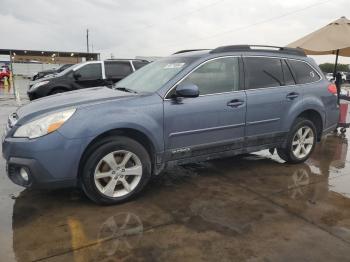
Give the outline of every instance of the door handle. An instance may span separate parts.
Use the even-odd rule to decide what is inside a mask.
[[[289,100],[293,100],[298,97],[299,97],[299,93],[295,92],[290,92],[292,93],[287,94],[286,98]]]
[[[236,99],[229,101],[227,104],[227,106],[232,107],[238,107],[244,104],[244,101],[243,100]]]

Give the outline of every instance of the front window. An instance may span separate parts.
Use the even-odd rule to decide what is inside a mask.
[[[177,57],[173,57],[159,60],[151,63],[141,68],[117,83],[115,86],[117,88],[124,88],[138,92],[154,92],[161,88],[165,84],[170,80],[182,70],[188,66],[195,58]]]
[[[239,88],[239,66],[237,57],[228,57],[224,58],[221,58],[210,61],[201,66],[185,78],[183,82],[189,82],[197,85],[200,93],[200,95],[237,91]]]
[[[86,63],[87,62],[82,62],[77,64],[71,65],[71,66],[67,68],[62,71],[60,71],[57,75],[57,76],[61,76],[66,74],[81,66],[81,65]]]
[[[102,79],[102,71],[101,64],[99,63],[91,63],[93,64],[88,64],[82,67],[77,70],[76,71],[77,74],[80,74],[80,76],[79,80],[87,80]]]

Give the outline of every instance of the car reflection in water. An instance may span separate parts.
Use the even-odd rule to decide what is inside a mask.
[[[345,198],[343,192],[338,193],[334,181],[348,177],[349,167],[347,160],[347,138],[340,136],[331,135],[326,138],[318,146],[312,157],[306,164],[286,165],[279,159],[264,152],[258,154],[241,156],[180,167],[168,170],[166,175],[156,181],[137,199],[121,205],[101,207],[94,205],[79,192],[70,190],[43,192],[24,190],[15,201],[13,216],[13,248],[18,261],[38,260],[50,257],[79,261],[104,261],[141,258],[147,256],[152,259],[154,255],[166,258],[167,252],[197,252],[207,252],[206,244],[217,241],[217,236],[211,239],[214,231],[222,236],[229,236],[228,241],[234,237],[242,237],[249,236],[249,241],[259,238],[255,230],[259,227],[259,234],[273,230],[269,221],[274,220],[274,224],[283,223],[280,207],[307,220],[312,222],[345,239],[350,239],[350,225],[346,223],[350,217],[350,199]],[[226,254],[227,250],[223,245],[220,254]],[[293,229],[284,228],[290,234],[294,233]],[[173,247],[172,251],[167,251],[169,246]],[[344,183],[348,183],[350,179],[346,179]],[[177,230],[172,229],[176,224]]]
[[[116,255],[118,248],[119,250],[121,245],[123,249],[131,249],[137,246],[138,242],[141,241],[142,236],[143,232],[143,225],[140,217],[133,213],[129,212],[124,212],[118,214],[114,216],[109,217],[101,226],[97,238],[99,242],[99,246],[100,252],[104,253],[107,257]]]

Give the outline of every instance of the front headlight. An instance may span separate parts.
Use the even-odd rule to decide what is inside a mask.
[[[48,81],[42,81],[40,82],[39,82],[35,84],[30,88],[33,89],[34,89],[47,84],[50,82]]]
[[[76,110],[75,108],[64,111],[54,113],[34,121],[30,122],[19,127],[14,134],[14,137],[18,137],[35,138],[51,133],[58,129],[73,115]]]

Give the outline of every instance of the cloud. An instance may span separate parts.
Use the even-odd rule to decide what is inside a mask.
[[[226,44],[242,44],[247,43],[277,45],[285,45],[322,26],[345,14],[339,12],[343,10],[350,10],[350,3],[346,0],[335,0],[326,2],[322,0],[298,0],[290,1],[268,0],[264,1],[254,0],[182,0],[178,1],[162,0],[133,1],[97,0],[63,0],[59,1],[37,0],[26,1],[14,0],[2,0],[0,14],[2,40],[0,44],[1,48],[38,49],[51,50],[86,51],[85,34],[86,27],[90,29],[90,38],[95,51],[101,52],[103,57],[108,57],[112,52],[115,57],[127,58],[139,55],[162,56],[167,55],[177,50],[189,48],[211,48]],[[309,6],[308,10],[299,10]]]

